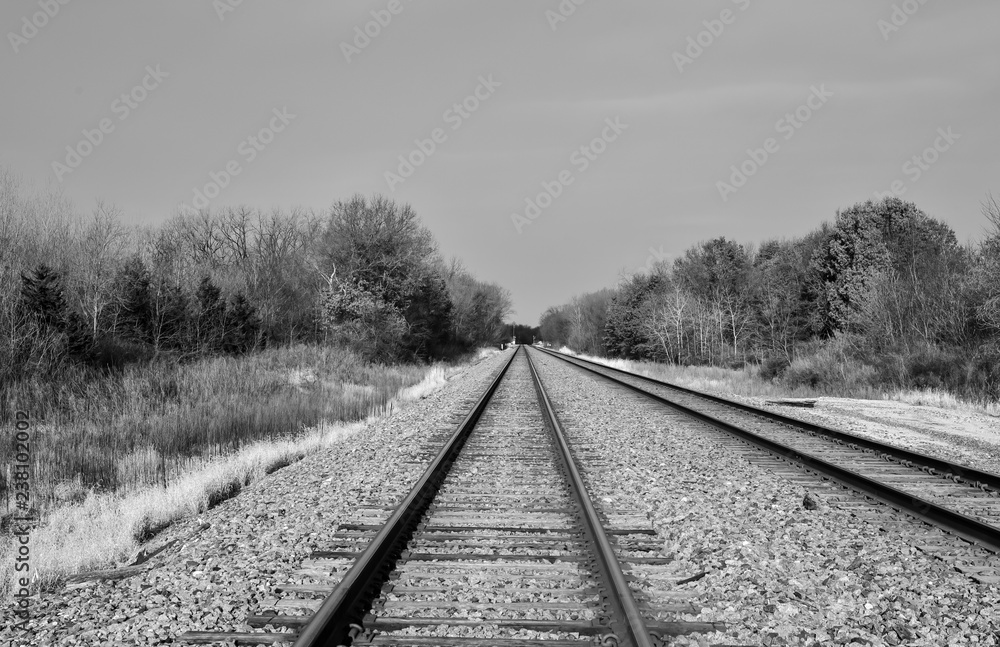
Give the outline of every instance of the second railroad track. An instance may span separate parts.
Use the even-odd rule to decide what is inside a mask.
[[[321,532],[321,544],[286,582],[277,582],[274,596],[246,619],[247,632],[192,631],[177,637],[178,643],[294,644],[298,647],[354,645],[514,647],[659,646],[682,634],[727,632],[724,623],[690,621],[699,615],[691,590],[679,588],[707,574],[678,579],[646,510],[625,508],[601,490],[599,474],[616,464],[585,436],[565,432],[531,357],[554,383],[579,370],[612,388],[664,405],[709,435],[725,432],[718,442],[745,447],[748,460],[817,492],[826,489],[826,498],[985,585],[1000,582],[1000,476],[981,471],[576,358],[517,347],[487,389],[455,429],[427,435],[428,449],[416,459],[427,468],[403,499],[361,501],[353,516]],[[553,371],[556,356],[578,367]]]
[[[1000,550],[1000,476],[875,440],[807,422],[712,395],[560,353],[545,351],[547,355],[561,359],[589,374],[641,395],[726,433],[799,469],[815,474],[830,483],[850,489],[871,501],[884,504],[906,515],[940,528],[963,542],[937,545],[918,541],[918,548],[941,557],[978,581],[988,584],[1000,584],[1000,566],[996,557]],[[904,523],[896,528],[902,537],[916,535],[911,524]]]

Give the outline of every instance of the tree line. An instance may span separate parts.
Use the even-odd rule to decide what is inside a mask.
[[[477,279],[457,260],[443,261],[432,236],[411,208],[379,196],[337,202],[326,212],[238,207],[176,215],[157,227],[129,226],[118,208],[101,201],[84,217],[60,193],[31,191],[7,170],[0,171],[0,383],[40,375],[54,376],[68,364],[107,369],[156,358],[190,359],[216,354],[240,354],[275,345],[304,342],[349,344],[371,360],[390,362],[434,359],[499,340],[512,307],[509,292],[500,286]]]
[[[858,204],[837,213],[836,218],[799,239],[767,241],[756,247],[722,237],[697,244],[672,261],[624,278],[616,288],[576,297],[572,302],[546,310],[541,319],[541,334],[545,340],[593,354],[693,365],[743,366],[756,363],[764,377],[819,387],[853,381],[904,387],[942,387],[976,398],[1000,397],[1000,205],[990,196],[982,206],[991,228],[980,244],[961,246],[949,225],[924,213],[915,204],[892,197]]]

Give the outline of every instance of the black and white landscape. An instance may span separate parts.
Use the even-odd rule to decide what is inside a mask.
[[[10,0],[0,7],[0,79],[0,644],[11,645],[297,644],[468,645],[999,645],[1000,624],[1000,126],[999,6],[988,0],[609,2],[573,0],[299,2]]]

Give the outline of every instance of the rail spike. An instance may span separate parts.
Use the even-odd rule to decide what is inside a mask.
[[[600,643],[603,647],[619,647],[620,643],[620,639],[616,634],[612,633],[608,633],[603,636]]]

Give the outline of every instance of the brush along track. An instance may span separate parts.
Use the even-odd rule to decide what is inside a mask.
[[[658,543],[644,513],[630,510],[600,510],[591,501],[570,448],[525,352],[516,352],[484,396],[441,451],[406,499],[395,509],[376,503],[361,507],[362,516],[340,526],[300,570],[300,583],[279,586],[273,610],[248,619],[248,624],[265,630],[257,633],[190,632],[178,638],[183,642],[205,643],[227,641],[253,645],[294,640],[297,646],[352,644],[397,645],[588,645],[653,646],[671,635],[723,629],[722,624],[670,621],[669,617],[692,611],[689,603],[651,605],[631,592],[623,568],[655,568],[671,561],[658,555]]]
[[[599,364],[549,351],[544,351],[589,373],[646,396],[730,434],[742,441],[769,452],[781,460],[770,462],[769,467],[791,478],[798,477],[803,469],[858,491],[866,497],[886,504],[947,531],[986,550],[950,543],[946,545],[920,545],[929,552],[937,554],[977,580],[986,583],[1000,583],[1000,565],[995,555],[1000,549],[1000,476],[784,416]],[[901,524],[891,528],[904,535],[915,534],[911,524]],[[867,505],[855,497],[846,497],[845,505]]]

